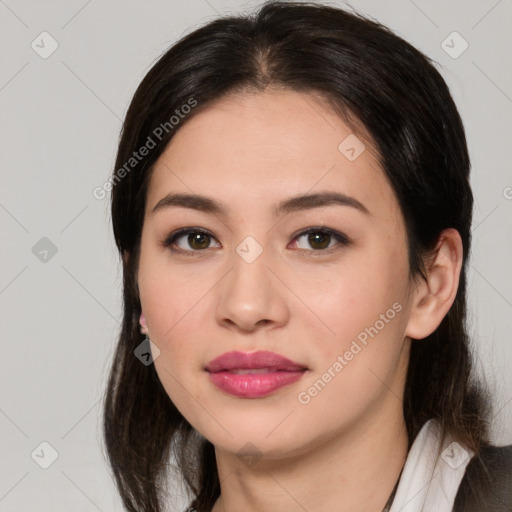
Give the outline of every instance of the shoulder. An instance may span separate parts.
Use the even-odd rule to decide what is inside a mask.
[[[453,512],[512,512],[512,445],[500,447],[487,445],[481,448],[480,454],[472,459],[468,465],[464,476],[459,487],[454,504]]]

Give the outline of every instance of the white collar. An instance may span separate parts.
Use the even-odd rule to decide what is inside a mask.
[[[394,498],[389,512],[452,512],[456,495],[467,466],[474,455],[474,451],[456,442],[448,432],[444,440],[440,439],[440,424],[438,419],[430,419],[424,424],[413,443],[407,457]],[[436,459],[437,449],[442,440],[442,454]]]

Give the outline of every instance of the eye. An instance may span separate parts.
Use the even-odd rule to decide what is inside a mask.
[[[216,238],[208,231],[202,228],[196,227],[182,228],[170,234],[162,243],[163,246],[168,248],[171,252],[184,254],[192,256],[200,252],[213,247],[211,244]],[[302,252],[326,254],[338,250],[342,246],[349,245],[350,241],[346,236],[341,233],[327,228],[319,227],[311,227],[294,236],[293,241],[297,244],[299,240],[304,239],[305,243],[309,244],[312,249],[298,247]]]
[[[344,246],[349,244],[348,238],[342,234],[330,229],[319,227],[311,227],[295,236],[294,240],[297,240],[296,244],[302,239],[308,245],[313,248],[313,252],[318,252],[329,253],[340,248],[339,245]],[[299,249],[303,249],[307,251],[312,252],[307,248],[298,247]],[[336,244],[330,244],[335,241],[339,242]]]
[[[169,236],[163,243],[164,246],[169,248],[172,252],[189,253],[198,252],[210,248],[210,242],[215,239],[211,233],[204,229],[194,227],[196,228],[184,228],[176,231]],[[176,244],[178,248],[175,248]]]

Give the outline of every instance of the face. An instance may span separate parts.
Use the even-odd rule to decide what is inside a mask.
[[[351,436],[371,421],[391,421],[400,414],[410,341],[405,335],[411,302],[406,236],[399,205],[380,168],[371,145],[361,132],[358,136],[318,98],[309,93],[274,92],[238,94],[218,101],[183,123],[155,165],[148,188],[138,276],[141,303],[150,338],[161,352],[154,362],[159,377],[171,400],[192,426],[220,450],[236,453],[249,442],[269,458],[297,455],[329,439]],[[215,376],[205,369],[217,356],[234,351],[249,353],[268,350],[299,364],[296,372],[260,370],[268,375],[237,375],[232,371]],[[206,202],[164,200],[170,194],[198,195],[213,200],[219,209]],[[308,201],[296,198],[307,195],[318,195]]]

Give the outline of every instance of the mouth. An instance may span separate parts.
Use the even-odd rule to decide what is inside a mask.
[[[222,391],[230,395],[242,398],[261,398],[281,388],[292,384],[300,379],[308,370],[307,366],[295,362],[278,354],[265,351],[251,353],[235,352],[237,351],[223,354],[210,362],[205,369],[209,374],[210,381]]]
[[[276,353],[267,351],[261,351],[250,353],[246,353],[238,351],[233,351],[222,354],[208,363],[205,370],[211,373],[226,372],[235,372],[247,370],[250,372],[259,372],[263,373],[267,372],[286,371],[300,371],[309,369],[305,365],[298,363]]]
[[[214,373],[219,373],[223,371],[232,374],[240,375],[251,374],[263,374],[279,372],[302,371],[306,371],[306,369],[296,370],[279,369],[265,368],[253,368],[249,369],[232,369],[230,370],[226,369],[219,372],[211,372]]]

